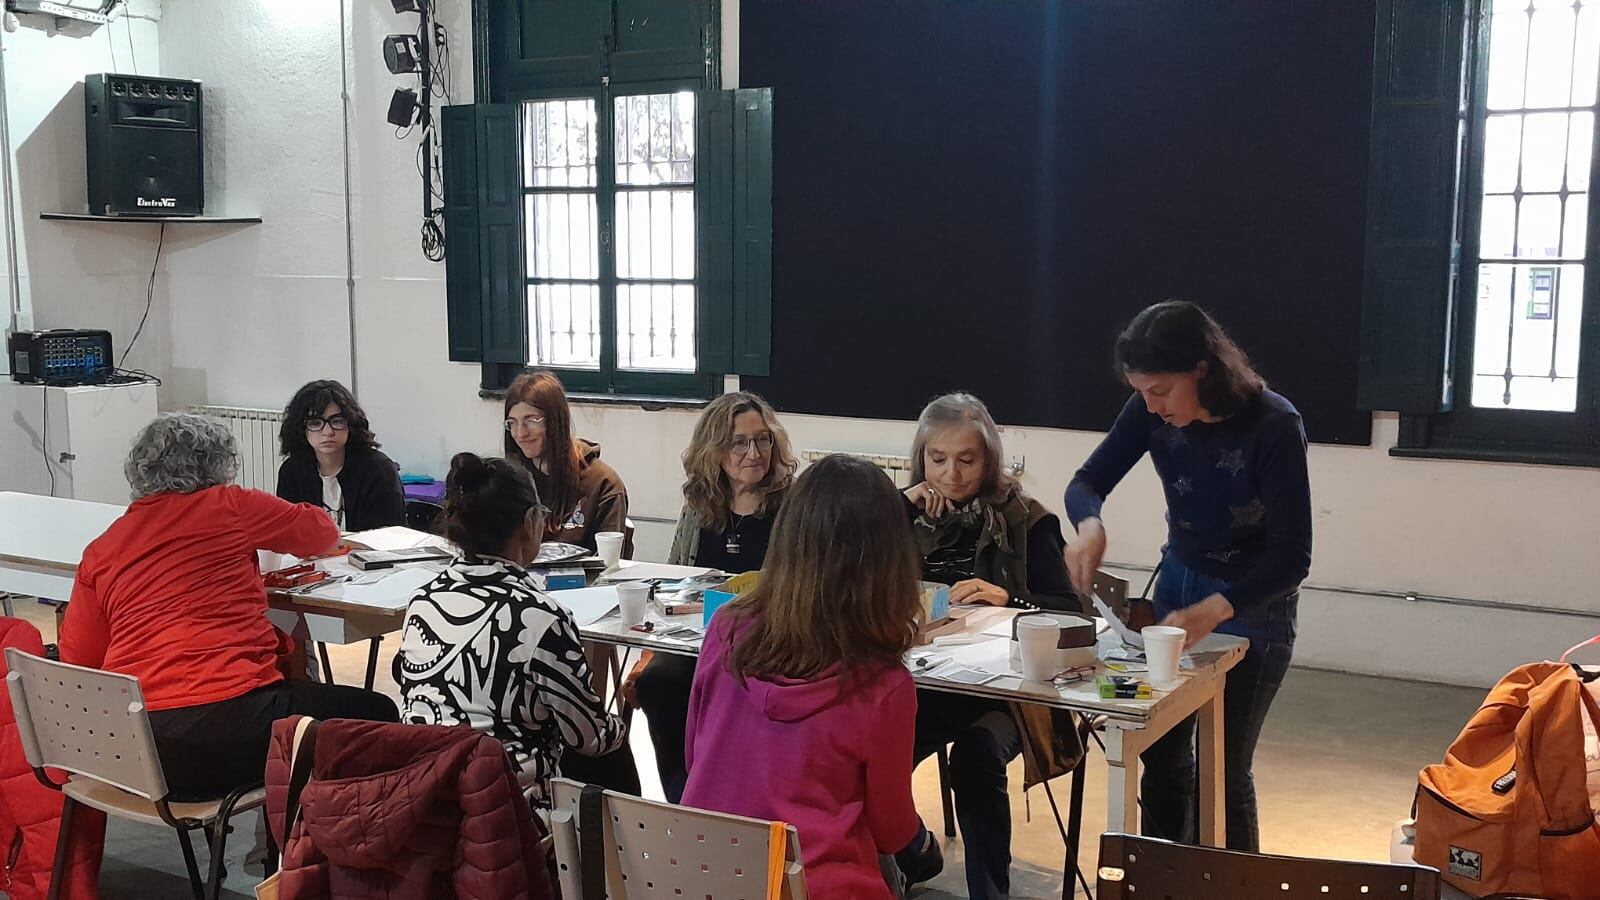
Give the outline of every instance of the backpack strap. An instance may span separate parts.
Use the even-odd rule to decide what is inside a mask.
[[[580,794],[578,823],[580,835],[580,870],[583,900],[606,900],[606,876],[603,809],[604,789],[596,785],[588,784],[583,786]]]
[[[1591,645],[1600,645],[1600,634],[1581,642],[1568,649],[1561,657],[1559,661],[1563,663],[1568,662],[1568,657],[1573,653],[1578,650]]]
[[[303,790],[310,780],[315,751],[317,732],[321,723],[308,716],[302,716],[297,720],[291,751],[291,774],[286,797],[283,839],[285,849],[292,836],[294,827],[301,813],[300,799]]]
[[[781,821],[772,821],[769,828],[768,865],[766,893],[766,900],[781,900],[784,883],[787,872],[787,824]]]

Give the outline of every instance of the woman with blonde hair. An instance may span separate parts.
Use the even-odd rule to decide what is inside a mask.
[[[793,480],[796,464],[786,433],[771,406],[756,393],[738,392],[719,396],[704,409],[682,458],[685,472],[684,503],[668,562],[710,568],[736,574],[762,568],[776,515]],[[647,718],[664,791],[669,801],[679,801],[687,774],[684,762],[684,730],[695,660],[685,657],[654,657],[644,663],[633,683],[634,696]]]

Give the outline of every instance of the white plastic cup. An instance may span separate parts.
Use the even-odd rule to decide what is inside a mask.
[[[651,586],[648,582],[626,582],[617,585],[620,615],[623,625],[629,628],[643,624],[646,620],[646,614]]]
[[[1024,679],[1038,681],[1049,680],[1060,672],[1058,647],[1060,639],[1060,624],[1055,619],[1043,616],[1031,616],[1020,619],[1017,623],[1017,629],[1020,659]]]
[[[1177,626],[1145,626],[1141,631],[1148,668],[1149,680],[1154,687],[1168,689],[1175,685],[1178,680],[1180,661],[1187,634],[1185,630]]]
[[[607,569],[614,568],[619,564],[625,535],[619,532],[601,532],[596,534],[597,553],[603,561]]]

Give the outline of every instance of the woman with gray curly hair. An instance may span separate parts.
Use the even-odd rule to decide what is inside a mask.
[[[356,688],[285,680],[276,665],[289,640],[265,618],[266,596],[255,558],[259,549],[308,557],[333,551],[339,532],[321,509],[230,484],[239,468],[236,444],[226,426],[201,414],[175,413],[160,416],[141,431],[123,466],[134,500],[125,513],[85,550],[58,640],[63,661],[139,677],[168,785],[178,798],[210,799],[262,778],[273,721],[292,714],[397,721],[397,710],[389,698]]]

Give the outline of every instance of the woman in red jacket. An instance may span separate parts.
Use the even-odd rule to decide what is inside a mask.
[[[141,432],[124,465],[134,502],[84,553],[59,637],[62,661],[139,677],[169,787],[177,798],[214,798],[262,777],[273,721],[288,715],[397,721],[398,713],[390,698],[357,688],[306,682],[285,682],[276,665],[283,636],[265,618],[266,596],[255,558],[259,549],[308,557],[333,551],[339,534],[324,510],[229,484],[239,468],[235,441],[225,425],[203,416],[178,412],[159,417]]]

